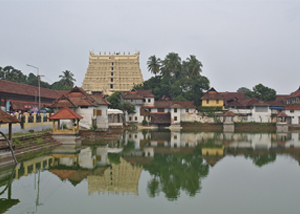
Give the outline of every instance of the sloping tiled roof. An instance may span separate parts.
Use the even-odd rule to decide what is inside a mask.
[[[150,113],[151,117],[151,123],[156,124],[170,124],[171,122],[171,117],[169,112],[158,112],[156,113]]]
[[[286,101],[289,96],[290,95],[276,95],[276,99],[273,101],[268,101],[267,103],[271,106],[280,106],[282,107],[286,105]]]
[[[296,91],[291,93],[289,97],[289,98],[298,97],[300,96],[300,86]]]
[[[235,114],[230,111],[228,111],[224,114],[222,115],[225,116],[232,117],[237,116]]]
[[[155,97],[153,93],[152,94],[152,90],[133,90],[131,91],[124,91],[126,92],[122,91],[121,93],[123,97],[123,99],[142,99],[151,97]]]
[[[96,101],[98,104],[103,105],[110,105],[110,103],[105,99],[103,94],[94,94],[92,95],[91,95]]]
[[[65,108],[63,107],[74,108],[78,106],[72,102],[67,96],[63,95],[63,96],[53,102],[53,104],[48,107],[53,108]]]
[[[219,92],[223,97],[225,103],[229,102],[227,101],[236,100],[241,101],[245,100],[245,93],[243,92]]]
[[[63,107],[67,107],[72,108],[70,107],[87,106],[88,106],[109,105],[109,101],[108,103],[104,98],[103,95],[91,95],[86,93],[82,88],[78,87],[75,87],[67,93],[56,100],[53,103],[50,107],[55,107],[59,108]]]
[[[196,107],[193,103],[193,101],[155,101],[155,106],[153,107],[158,108],[185,108],[196,109]]]
[[[51,116],[48,118],[52,120],[55,119],[82,119],[83,117],[75,112],[66,107],[62,109],[57,112]]]
[[[7,113],[0,109],[0,123],[20,123],[20,120],[19,120]]]
[[[213,88],[212,88],[205,93],[204,94],[201,99],[202,100],[223,100],[223,95],[218,92]]]
[[[284,109],[287,110],[300,110],[300,104],[289,104],[285,106]]]
[[[7,93],[23,95],[32,96],[36,96],[38,92],[38,87],[24,84],[14,82],[5,80],[0,80],[0,92]],[[67,92],[62,91],[58,91],[41,87],[40,90],[41,97],[53,99],[56,99],[63,94]]]
[[[289,116],[285,113],[282,111],[276,116],[279,117],[291,117]]]
[[[263,101],[259,100],[259,101],[253,104],[253,106],[269,106],[269,104]]]
[[[34,106],[38,106],[38,103],[34,102],[21,101],[11,100],[10,99],[11,105],[13,110],[26,110],[30,109]],[[47,103],[41,103],[41,107],[46,106],[50,105]]]
[[[252,106],[259,101],[259,99],[254,97],[246,99],[240,103],[244,106],[247,107],[248,107]]]

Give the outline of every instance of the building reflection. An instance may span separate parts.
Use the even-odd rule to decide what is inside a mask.
[[[232,133],[202,132],[194,133],[175,131],[165,131],[161,132],[149,131],[142,132],[125,132],[122,138],[99,145],[95,144],[81,145],[66,145],[55,148],[50,154],[24,161],[14,169],[13,178],[18,180],[23,176],[47,170],[63,181],[69,181],[74,187],[83,181],[87,182],[89,195],[96,194],[124,194],[139,195],[139,181],[143,170],[150,173],[150,178],[147,182],[146,189],[149,197],[155,197],[161,192],[170,200],[175,200],[184,192],[191,196],[200,192],[202,187],[201,180],[209,175],[209,170],[228,156],[242,156],[250,160],[259,168],[275,161],[278,155],[285,154],[300,162],[300,132],[278,133]],[[0,186],[4,187],[7,177],[11,174],[6,170],[0,168]]]

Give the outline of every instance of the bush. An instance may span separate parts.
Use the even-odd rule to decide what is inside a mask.
[[[149,123],[145,120],[143,120],[142,123],[143,125],[147,125]]]

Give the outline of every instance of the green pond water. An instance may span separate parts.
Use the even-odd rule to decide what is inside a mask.
[[[37,157],[27,159],[15,166],[1,166],[0,171],[0,213],[11,214],[36,213],[47,214],[60,213],[64,214],[103,213],[194,213],[217,214],[222,213],[235,214],[254,213],[275,214],[279,213],[298,214],[300,209],[300,133],[261,133],[257,134],[200,132],[196,133],[160,131],[144,131],[142,132],[125,132],[110,139],[91,141],[83,140],[81,145],[73,146],[61,146],[56,148],[48,154]]]

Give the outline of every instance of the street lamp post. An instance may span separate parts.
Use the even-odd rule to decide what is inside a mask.
[[[37,69],[37,75],[38,81],[38,85],[39,99],[38,113],[40,114],[40,110],[41,106],[39,105],[41,105],[40,94],[40,81],[39,68],[35,66],[27,64],[27,66],[32,67]]]

